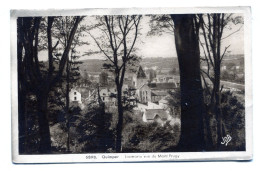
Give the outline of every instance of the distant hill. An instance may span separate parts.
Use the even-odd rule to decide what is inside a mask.
[[[177,57],[170,57],[166,58],[160,57],[153,57],[149,58],[143,58],[140,63],[143,68],[147,67],[148,68],[155,67],[156,65],[159,69],[166,68],[174,68],[179,67],[178,65],[178,61]],[[103,66],[104,60],[96,59],[86,59],[88,60],[82,60],[82,62],[84,63],[80,64],[80,70],[83,72],[101,72]],[[244,55],[230,55],[224,57],[223,60],[222,64],[235,63],[233,64],[239,65],[243,65],[244,57]],[[201,65],[205,65],[207,64],[203,64]]]
[[[143,58],[141,62],[140,63],[143,68],[147,67],[148,68],[154,67],[156,66],[159,68],[157,69],[168,68],[175,68],[179,67],[178,65],[178,61],[177,57],[170,57],[166,58],[160,57],[153,57],[149,58]],[[104,60],[96,59],[88,59],[86,60],[81,60],[82,64],[79,65],[80,71],[83,72],[95,72],[97,73],[102,71]],[[228,56],[225,56],[223,59],[222,65],[226,65],[230,63],[234,63],[236,65],[244,65],[244,55],[232,55]],[[48,63],[47,62],[43,62],[43,65],[47,67]],[[206,63],[202,63],[202,65],[206,65]]]
[[[223,60],[231,60],[238,59],[236,60],[243,59],[244,59],[244,55],[242,54],[236,54],[238,55],[234,55],[224,56]]]
[[[228,56],[225,56],[223,59],[222,64],[228,65],[228,64],[232,63],[238,66],[244,66],[244,55],[232,55]]]
[[[80,69],[81,71],[94,72],[101,72],[103,66],[104,60],[94,59],[90,59],[81,61],[83,63],[81,64],[80,65]]]
[[[222,64],[221,64],[222,66],[225,65],[233,64],[237,66],[244,66],[244,55],[238,54],[239,55],[234,55],[224,56],[223,61],[222,59]],[[203,65],[205,66],[207,65],[206,62],[202,62],[202,67]]]
[[[161,69],[162,68],[167,68],[178,67],[178,62],[177,58],[172,57],[170,58],[165,58],[159,57],[157,58],[143,58],[141,62],[140,63],[143,68],[146,67],[150,68],[156,66]],[[105,60],[95,59],[89,59],[87,60],[81,60],[82,64],[80,64],[80,69],[81,71],[94,72],[101,72],[104,61]]]
[[[141,65],[144,67],[148,67],[148,68],[156,66],[161,69],[162,68],[169,68],[178,67],[178,62],[177,57],[173,57],[167,58],[157,57],[159,58],[143,58],[141,62]]]

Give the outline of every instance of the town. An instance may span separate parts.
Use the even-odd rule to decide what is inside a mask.
[[[143,122],[157,122],[163,126],[168,120],[172,125],[176,124],[180,124],[180,117],[177,111],[169,106],[169,100],[174,98],[170,94],[179,90],[180,80],[177,60],[173,60],[176,58],[168,58],[164,59],[171,62],[175,62],[174,69],[169,66],[158,63],[159,59],[154,66],[151,61],[155,62],[156,58],[150,60],[146,58],[146,62],[133,67],[125,74],[123,89],[123,104],[131,106],[134,114],[141,115]],[[82,67],[80,72],[85,72],[80,75],[88,74],[89,82],[80,81],[74,84],[69,94],[71,105],[78,106],[82,109],[86,108],[88,104],[94,101],[97,102],[99,96],[104,103],[108,112],[112,108],[116,108],[117,104],[117,98],[116,100],[117,91],[114,80],[113,74],[101,69],[101,66],[99,71],[95,71],[97,68],[93,71],[87,71],[87,68]],[[244,85],[240,83],[244,80],[243,63],[241,64],[242,56],[228,57],[229,60],[224,60],[224,63],[221,69],[224,74],[222,75],[223,81],[221,81],[223,87],[223,91],[230,91],[238,93],[238,96],[244,89]],[[230,75],[234,75],[237,77],[238,83],[224,81],[227,76],[226,70],[228,70]],[[92,62],[97,64],[97,61],[89,60],[88,66],[90,66]],[[201,69],[206,69],[207,65],[203,65]],[[98,60],[99,64],[103,60]],[[144,63],[145,67],[141,67]],[[206,81],[210,84],[210,80]]]
[[[172,115],[174,114],[170,112],[167,99],[171,98],[169,92],[174,92],[179,89],[179,76],[168,73],[172,68],[164,68],[156,71],[152,69],[146,67],[145,69],[140,65],[135,67],[135,72],[128,72],[125,76],[124,84],[122,88],[123,90],[123,101],[124,106],[128,105],[134,108],[133,109],[134,113],[138,114],[142,114],[143,122],[157,122],[163,125],[168,121],[173,120]],[[99,87],[98,88],[92,84],[75,84],[70,93],[70,100],[72,105],[78,105],[82,110],[90,103],[94,101],[98,102],[98,95],[105,104],[106,108],[109,112],[109,108],[115,108],[117,105],[116,94],[117,96],[117,90],[112,75],[106,74],[104,71],[102,72],[89,73],[89,77],[93,78],[92,82],[98,83]],[[173,118],[176,120],[173,122],[179,122],[180,118]]]
[[[17,19],[17,48],[19,139],[19,154],[82,153],[96,153],[173,152],[177,151],[188,152],[215,151],[245,151],[245,75],[243,41],[231,41],[234,33],[243,36],[243,17],[239,14],[216,14],[175,15],[171,14],[153,15],[125,15],[61,16],[21,17]],[[229,141],[229,147],[221,144],[222,140],[228,133],[234,141]],[[197,24],[193,25],[195,20]]]

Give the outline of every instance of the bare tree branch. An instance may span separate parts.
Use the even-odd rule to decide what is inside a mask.
[[[93,35],[89,32],[88,33],[92,38],[95,42],[102,53],[114,64],[115,64],[113,60],[112,61],[112,57],[109,56],[102,48],[99,43]]]
[[[201,73],[202,72],[209,78],[212,83],[214,83],[214,82],[213,78],[209,75],[210,74],[201,69]]]
[[[243,26],[242,24],[240,27],[240,28],[233,32],[221,39],[222,40],[223,40],[238,32],[240,31]]]
[[[230,46],[229,44],[226,48],[225,46],[225,49],[221,57],[220,61],[222,61],[223,58],[226,52],[226,51]]]
[[[205,27],[204,29],[205,24],[202,18],[202,15],[201,17],[202,23],[202,27],[204,39],[206,46],[206,47],[208,54],[209,59],[211,64],[214,69],[215,67],[215,65],[214,65],[210,51],[208,42],[206,34]]]
[[[111,32],[110,23],[110,17],[104,16],[107,28],[108,32],[109,32],[109,36],[110,38],[109,39],[112,50],[114,51],[115,49],[113,42],[113,37]]]
[[[137,38],[138,32],[138,27],[141,17],[139,16],[137,20],[138,21],[134,20],[135,26],[135,35],[134,40],[130,49],[127,55],[126,54],[126,58],[128,58],[135,44]]]

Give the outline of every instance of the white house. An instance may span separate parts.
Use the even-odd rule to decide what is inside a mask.
[[[223,66],[221,66],[221,70],[226,70],[227,68],[227,66],[225,65]]]
[[[75,89],[71,89],[70,93],[69,91],[69,96],[70,102],[78,102],[80,105],[82,103],[81,98],[81,93]]]
[[[148,104],[148,108],[146,109],[164,109],[162,107],[155,103],[151,102],[148,101],[147,106]]]
[[[145,109],[145,111],[143,115],[143,122],[156,122],[162,125],[162,126],[167,122],[165,121],[171,120],[171,118],[168,112],[169,111],[167,111],[163,109]]]
[[[168,100],[165,98],[162,99],[158,102],[160,107],[163,109],[167,109],[168,107]]]
[[[101,100],[105,103],[111,105],[111,106],[115,106],[117,101],[116,102],[116,97],[115,99],[117,92],[117,91],[115,87],[111,87],[113,88],[102,88],[99,93],[100,93]],[[114,95],[114,97],[111,96]]]

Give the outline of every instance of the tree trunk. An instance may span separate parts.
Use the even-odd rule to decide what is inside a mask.
[[[18,76],[18,114],[19,138],[19,153],[25,153],[27,150],[27,127],[26,120],[27,120],[25,111],[26,101],[26,94],[25,87],[23,79],[23,62],[22,58],[23,54],[23,41],[22,22],[22,18],[18,18],[17,21],[17,48]]]
[[[180,140],[178,146],[178,150],[183,151],[201,151],[205,149],[204,135],[203,124],[203,112],[205,112],[204,108],[203,93],[201,82],[200,71],[200,55],[198,37],[195,32],[195,27],[193,21],[195,15],[171,15],[174,22],[175,28],[175,41],[179,64],[180,74],[181,101],[181,135]]]
[[[204,131],[206,135],[205,136],[205,146],[206,150],[213,150],[213,148],[214,144],[213,146],[212,132],[210,124],[210,118],[209,113],[207,113],[205,112],[204,121],[205,123],[204,124],[205,128],[204,126]],[[210,110],[205,110],[205,111],[209,111]]]
[[[66,109],[65,111],[66,119],[67,135],[67,152],[70,152],[70,119],[69,104],[69,89],[68,84],[67,82],[66,95]]]
[[[215,106],[215,111],[217,123],[217,147],[220,147],[221,145],[223,135],[222,120],[222,112],[220,104],[220,72],[220,63],[217,62],[215,66],[215,69],[214,74],[215,72],[214,81],[214,87],[213,92],[214,90]]]
[[[122,152],[121,139],[122,141],[122,134],[123,118],[123,112],[122,95],[122,86],[118,85],[117,86],[117,93],[118,109],[118,121],[116,129],[116,152]]]
[[[69,107],[70,103],[69,99],[70,83],[70,75],[69,62],[67,62],[66,71],[67,75],[66,76],[66,107],[65,111],[66,119],[67,135],[67,152],[70,152],[70,118]]]
[[[26,94],[24,90],[21,89],[23,88],[19,88],[18,93],[18,117],[19,125],[18,123],[19,129],[19,153],[22,154],[27,152],[28,136],[27,129],[27,123],[26,110],[25,111],[26,105]]]
[[[39,153],[43,154],[47,154],[51,152],[51,144],[50,133],[49,122],[47,116],[47,109],[48,93],[46,92],[39,91],[37,95],[37,105],[38,111],[37,109],[38,114],[39,130],[40,142],[39,149]]]
[[[105,104],[102,100],[100,94],[99,85],[97,88],[98,93],[98,97],[99,111],[100,112],[99,115],[100,118],[99,119],[100,121],[97,129],[98,145],[99,148],[97,149],[101,152],[104,152],[106,150],[105,143],[106,145],[105,139],[106,141],[105,136],[106,136],[105,133],[106,132],[105,127]]]

